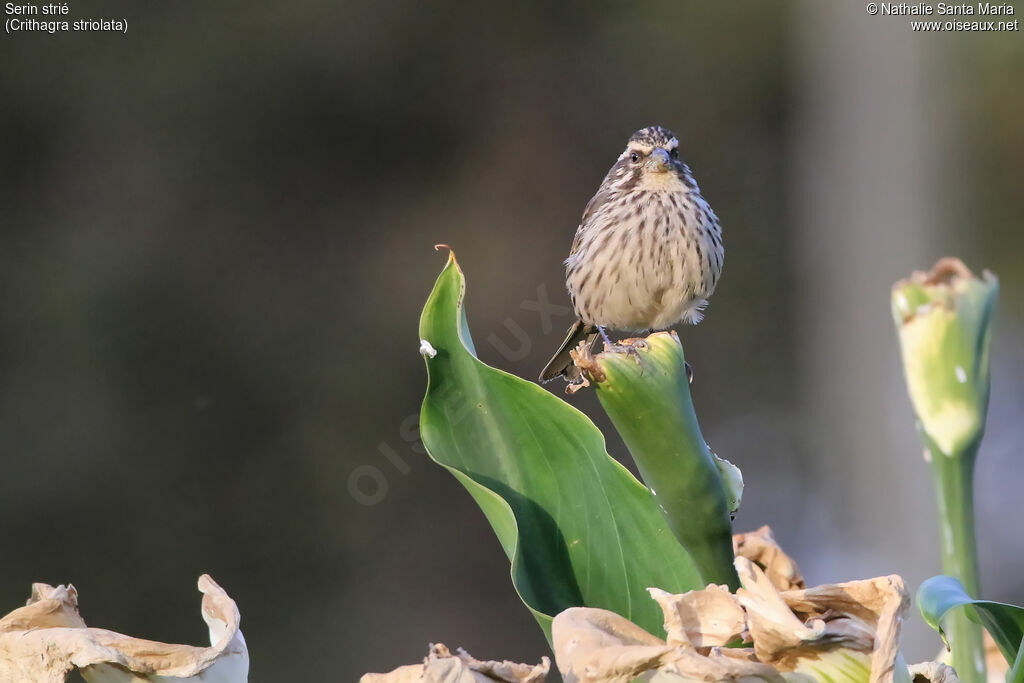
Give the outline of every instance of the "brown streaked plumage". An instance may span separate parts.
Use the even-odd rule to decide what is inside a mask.
[[[721,229],[716,215],[704,199],[688,167],[678,159],[678,140],[672,132],[658,125],[637,130],[586,207],[565,265],[567,286],[577,318],[559,350],[541,373],[541,382],[562,376],[573,382],[580,376],[568,353],[583,340],[593,343],[599,333],[610,344],[604,328],[638,332],[665,329],[680,322],[697,324],[721,274],[724,257]]]

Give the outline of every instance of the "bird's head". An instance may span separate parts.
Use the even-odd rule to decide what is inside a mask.
[[[679,158],[677,137],[669,130],[660,126],[651,126],[640,129],[631,136],[625,149],[619,157],[613,169],[614,175],[630,187],[624,189],[663,190],[682,190],[691,186],[692,181],[688,168]]]

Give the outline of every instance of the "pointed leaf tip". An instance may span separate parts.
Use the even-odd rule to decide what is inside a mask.
[[[455,257],[454,250],[447,244],[439,243],[434,245],[435,252],[444,249],[449,252],[448,259],[448,266],[453,264],[458,267],[457,261]]]

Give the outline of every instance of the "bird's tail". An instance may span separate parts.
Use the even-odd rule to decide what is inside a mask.
[[[569,329],[566,338],[556,353],[542,371],[539,378],[540,382],[547,382],[564,375],[570,381],[578,380],[581,371],[575,366],[569,352],[577,347],[581,341],[586,340],[588,345],[592,344],[598,333],[593,325],[586,324],[577,319]]]

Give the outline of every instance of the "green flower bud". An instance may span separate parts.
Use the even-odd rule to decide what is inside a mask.
[[[990,382],[989,356],[991,325],[998,295],[998,281],[988,270],[979,279],[957,258],[943,258],[929,273],[915,272],[910,278],[896,283],[892,291],[892,310],[898,333],[909,393],[923,433],[946,457],[958,457],[964,453],[973,454],[983,434],[987,411]]]

